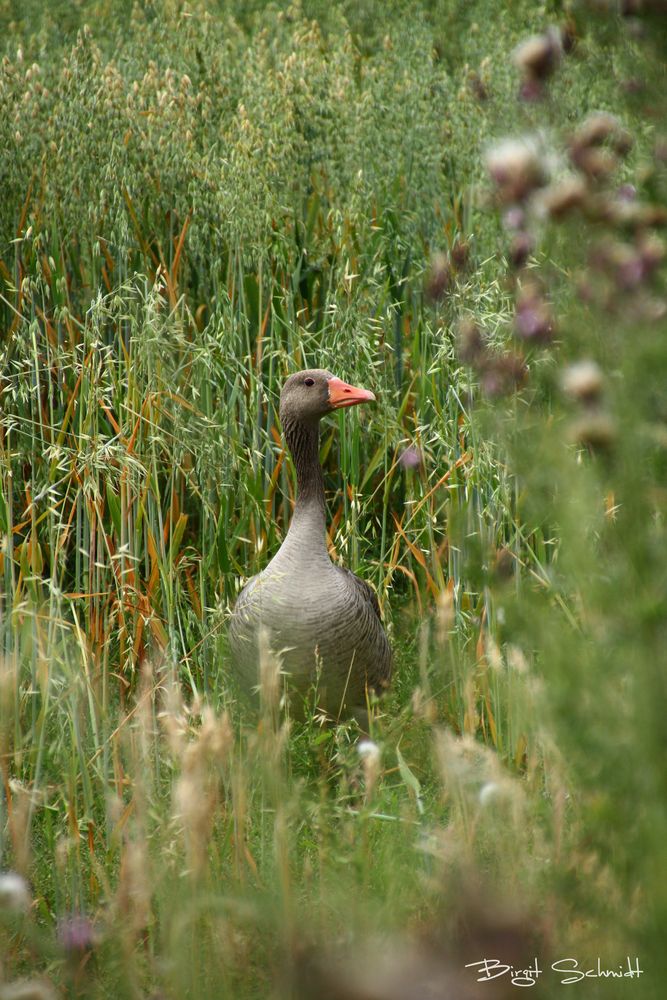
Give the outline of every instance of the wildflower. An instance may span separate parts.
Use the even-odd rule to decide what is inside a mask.
[[[0,873],[0,910],[14,914],[25,913],[29,910],[32,900],[28,884],[22,876],[14,872]]]
[[[561,385],[564,392],[573,399],[586,403],[592,403],[599,398],[603,385],[603,376],[601,370],[595,361],[586,359],[571,365],[564,371],[561,380]]]
[[[502,203],[509,204],[523,201],[535,190],[546,183],[546,168],[534,139],[528,136],[521,138],[504,140],[488,150],[486,156],[486,165],[490,176],[496,186],[498,197]]]
[[[91,920],[82,915],[73,914],[58,921],[57,939],[64,953],[69,957],[75,959],[81,958],[93,950],[97,942],[97,935]]]
[[[515,318],[515,328],[517,335],[526,341],[543,344],[547,343],[552,339],[554,330],[554,318],[549,305],[535,285],[530,285],[523,290],[517,303]]]
[[[406,469],[414,469],[419,468],[422,464],[422,456],[420,451],[416,446],[411,445],[402,452],[397,461]]]

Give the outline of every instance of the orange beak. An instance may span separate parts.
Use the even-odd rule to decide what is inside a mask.
[[[328,380],[329,396],[329,401],[332,407],[336,409],[356,405],[364,402],[377,400],[374,393],[368,390],[351,386],[335,376]]]

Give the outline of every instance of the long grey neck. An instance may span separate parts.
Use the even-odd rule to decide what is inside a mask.
[[[287,421],[283,423],[285,439],[293,459],[297,481],[296,502],[289,530],[284,544],[290,548],[297,545],[303,547],[304,556],[307,552],[311,558],[329,558],[326,543],[326,512],[323,476],[319,458],[319,421]]]

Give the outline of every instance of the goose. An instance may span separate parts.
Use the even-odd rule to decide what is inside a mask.
[[[331,562],[326,542],[326,512],[323,476],[319,458],[319,420],[334,410],[376,400],[372,391],[351,386],[325,369],[308,369],[289,376],[282,387],[279,412],[285,441],[293,459],[297,484],[296,500],[289,529],[278,551],[263,571],[249,580],[239,594],[230,621],[230,646],[237,678],[247,692],[258,689],[259,631],[265,634],[270,652],[276,657],[287,680],[288,698],[292,717],[303,718],[305,699],[315,689],[316,707],[330,719],[356,718],[362,727],[367,723],[368,692],[380,692],[390,684],[392,653],[382,622],[378,599],[372,587],[350,571]]]

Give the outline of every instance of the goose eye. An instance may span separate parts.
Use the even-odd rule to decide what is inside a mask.
[[[304,380],[304,384],[307,386],[310,386],[314,385],[314,379],[309,377]]]

